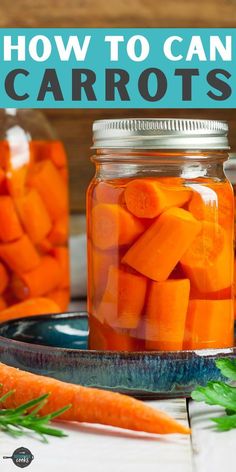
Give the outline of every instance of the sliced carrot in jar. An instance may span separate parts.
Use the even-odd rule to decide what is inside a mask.
[[[0,294],[2,294],[6,289],[8,285],[9,281],[9,277],[8,273],[6,269],[2,263],[0,263]]]
[[[188,279],[172,280],[170,279],[164,282],[152,282],[150,288],[145,312],[146,328],[146,349],[163,350],[181,350],[183,346],[184,335],[185,331],[185,325],[189,301],[190,283]]]
[[[32,171],[29,176],[29,185],[34,188],[38,191],[43,201],[52,220],[55,221],[64,214],[68,213],[68,200],[67,187],[59,172],[55,166],[50,160],[45,160],[34,164]]]
[[[150,227],[146,231],[128,250],[121,261],[133,268],[137,271],[155,281],[165,281],[173,270],[193,241],[201,229],[201,223],[193,217],[191,213],[185,210],[178,208],[171,208],[160,215]]]
[[[0,244],[0,257],[11,270],[19,274],[23,274],[24,273],[32,270],[40,264],[40,256],[27,235],[23,235],[21,238],[14,242],[4,244]]]
[[[70,276],[69,255],[69,251],[67,247],[57,247],[52,250],[52,254],[56,259],[59,265],[60,271],[60,280],[59,287],[62,288],[68,288],[70,284]]]
[[[97,312],[98,317],[101,321],[105,320],[107,324],[113,327],[125,328],[129,329],[137,327],[139,322],[144,305],[147,286],[147,281],[145,277],[128,272],[123,269],[112,266],[109,269],[107,284],[105,290],[102,300]]]
[[[22,223],[26,231],[33,242],[37,244],[45,238],[51,230],[52,226],[51,220],[47,210],[39,194],[36,190],[31,190],[22,197],[16,198],[16,204],[19,215]]]
[[[69,220],[67,212],[66,214],[62,215],[53,225],[53,227],[50,233],[49,232],[48,240],[52,245],[56,245],[61,246],[67,244],[68,239],[69,225]]]
[[[30,271],[22,274],[13,276],[12,285],[11,284],[14,295],[20,300],[23,300],[30,297],[32,298],[47,294],[55,289],[59,286],[61,274],[60,273],[60,267],[56,259],[52,257],[48,256],[43,256],[41,262],[37,267]]]
[[[16,240],[20,238],[23,234],[23,230],[21,225],[17,214],[15,208],[14,203],[11,197],[7,196],[0,196],[0,240],[3,242],[8,242]]]
[[[124,188],[120,186],[116,186],[116,185],[101,181],[96,185],[95,190],[94,196],[95,200],[99,203],[104,203],[113,204],[124,203]]]
[[[190,300],[188,309],[184,345],[184,349],[222,348],[233,346],[233,330],[234,314],[233,299],[228,300]]]
[[[47,296],[49,298],[55,302],[60,308],[61,311],[66,311],[68,307],[70,300],[70,295],[69,288],[65,289],[58,289],[48,293]]]
[[[119,246],[130,244],[144,231],[144,224],[138,219],[132,215],[121,206],[113,204],[97,204],[92,210],[91,222],[92,226],[92,240],[94,245],[99,249],[104,250]]]
[[[233,252],[226,238],[225,231],[220,225],[206,221],[203,221],[201,230],[181,259],[181,264],[187,277],[189,277],[193,286],[201,293],[207,293],[216,292],[220,290],[227,289],[232,284],[233,268]]]
[[[136,179],[127,184],[124,194],[125,200],[128,210],[137,217],[142,218],[154,218],[160,215],[162,212],[171,207],[180,207],[190,200],[192,193],[191,189],[179,186],[173,187],[161,184],[153,179]]]

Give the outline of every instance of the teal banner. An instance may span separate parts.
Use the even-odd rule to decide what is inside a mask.
[[[236,29],[76,29],[0,29],[0,106],[12,108],[182,108],[236,108]]]

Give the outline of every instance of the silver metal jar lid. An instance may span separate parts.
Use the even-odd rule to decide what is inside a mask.
[[[190,119],[163,118],[147,118],[143,119],[139,118],[130,118],[126,119],[96,120],[93,125],[93,149],[99,149],[104,148],[109,149],[113,148],[132,149],[164,149],[213,150],[229,150],[228,137],[228,125],[225,121]]]

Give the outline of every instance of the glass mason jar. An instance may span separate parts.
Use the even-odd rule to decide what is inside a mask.
[[[53,300],[59,311],[64,311],[67,307],[69,300],[69,267],[68,244],[68,172],[66,155],[62,143],[56,138],[47,120],[40,112],[32,110],[1,109],[0,114],[0,285],[0,310],[26,299],[41,297],[46,297]],[[40,303],[37,310],[40,314]]]
[[[230,153],[229,160],[225,162],[224,169],[227,177],[231,183],[233,188],[234,196],[234,317],[236,321],[236,247],[235,243],[236,227],[236,154],[231,154]]]
[[[96,174],[89,187],[87,195],[88,273],[88,305],[91,349],[136,351],[145,350],[160,350],[165,351],[229,347],[233,345],[233,194],[231,184],[227,181],[223,169],[223,163],[228,157],[227,123],[217,121],[177,119],[123,119],[119,120],[102,120],[94,123],[94,147],[97,151],[92,159],[96,167]]]

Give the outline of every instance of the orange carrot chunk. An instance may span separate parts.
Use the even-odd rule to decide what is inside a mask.
[[[119,252],[115,248],[112,250],[103,251],[99,250],[93,246],[90,240],[88,240],[88,278],[92,282],[88,284],[89,296],[88,294],[89,312],[93,314],[93,309],[92,304],[97,308],[105,291],[108,276],[109,266],[118,266],[120,259]]]
[[[52,229],[50,233],[49,232],[48,240],[51,244],[56,245],[63,245],[67,243],[68,239],[68,228],[69,220],[67,212],[66,214],[62,215],[54,224]]]
[[[223,348],[233,346],[233,332],[234,314],[233,299],[228,300],[190,300],[188,309],[184,345],[184,349]]]
[[[98,248],[103,250],[122,245],[130,244],[143,232],[144,228],[143,223],[128,212],[121,206],[113,204],[98,204],[93,208],[91,220],[92,222],[92,237],[94,245]]]
[[[37,244],[41,241],[47,236],[51,229],[52,225],[50,217],[44,204],[39,194],[36,190],[31,190],[25,195],[17,199],[16,200],[16,204],[19,215],[22,223],[26,231],[33,242]]]
[[[70,284],[70,275],[69,256],[69,252],[67,247],[57,247],[53,249],[52,253],[56,259],[59,265],[60,269],[60,280],[59,287],[62,288],[68,288]]]
[[[60,310],[59,306],[52,300],[48,298],[38,297],[40,298],[33,298],[17,304],[11,306],[1,311],[0,312],[0,323],[13,319],[16,319],[22,317],[28,317],[40,314],[58,313]]]
[[[124,193],[124,188],[117,186],[114,184],[110,184],[106,182],[99,182],[96,187],[95,190],[95,198],[98,203],[108,203],[113,204],[122,203],[123,200],[122,197]]]
[[[109,270],[107,285],[100,305],[98,311],[99,315],[98,317],[101,321],[105,319],[108,325],[121,328],[136,328],[139,322],[144,304],[146,292],[147,282],[145,277],[127,272],[112,265]]]
[[[52,162],[48,160],[44,160],[35,164],[33,167],[33,170],[29,178],[29,184],[38,191],[45,205],[50,216],[53,221],[57,220],[61,215],[67,213],[68,209],[68,202],[67,187],[59,172],[55,166]]]
[[[49,141],[44,143],[43,147],[41,149],[40,156],[41,158],[46,159],[52,160],[55,165],[60,168],[67,165],[67,159],[64,147],[61,141]]]
[[[4,242],[9,242],[18,239],[22,236],[23,232],[21,225],[18,218],[12,198],[8,196],[1,196],[0,199],[0,240]]]
[[[147,303],[146,314],[146,349],[165,350],[181,350],[183,346],[183,342],[185,329],[185,324],[189,300],[190,284],[188,279],[172,280],[170,279],[164,282],[152,282]]]
[[[32,270],[40,264],[40,257],[38,253],[27,235],[23,235],[20,239],[14,242],[5,244],[0,244],[0,257],[7,265],[11,269],[15,272],[21,274]]]
[[[222,227],[217,224],[206,221],[203,221],[201,230],[194,240],[191,245],[181,258],[181,263],[185,273],[190,279],[193,287],[201,293],[207,293],[216,292],[220,290],[227,289],[232,284],[233,258],[233,253],[231,248],[231,244],[227,241],[225,233]]]
[[[70,295],[69,288],[65,288],[67,289],[58,289],[48,293],[47,296],[49,298],[55,302],[60,308],[61,311],[66,311],[68,307],[70,299]]]
[[[36,297],[47,294],[59,286],[61,276],[60,271],[60,267],[56,259],[52,257],[48,256],[43,256],[41,259],[41,263],[35,268],[29,272],[18,275],[13,276],[12,285],[13,292],[19,300],[23,300],[30,297]]]
[[[188,211],[178,208],[172,208],[165,211],[128,250],[122,260],[122,262],[127,264],[142,274],[155,281],[165,281],[197,235],[200,231],[201,227],[201,223],[192,216]]]
[[[2,294],[4,292],[8,285],[9,281],[9,276],[7,271],[2,263],[0,263],[0,294]]]
[[[172,187],[165,185],[163,185],[153,179],[138,179],[130,182],[127,186],[124,193],[125,200],[128,210],[137,217],[144,218],[154,218],[161,214],[162,212],[171,207],[180,207],[190,200],[192,192],[191,190],[180,186],[178,187]]]
[[[196,218],[206,220],[212,222],[218,223],[224,226],[224,227],[228,227],[231,223],[233,218],[233,204],[232,206],[233,192],[230,183],[221,183],[207,182],[207,185],[192,184],[191,187],[194,191],[192,194],[192,197],[188,205],[188,208]]]
[[[65,420],[92,423],[99,423],[137,431],[145,431],[151,433],[167,434],[174,433],[190,434],[189,428],[183,425],[162,411],[154,409],[142,402],[131,397],[117,393],[65,383],[48,377],[41,376],[0,364],[0,382],[3,386],[2,393],[3,395],[12,389],[15,393],[3,401],[3,408],[13,408],[38,397],[40,395],[50,393],[48,401],[40,411],[40,414],[46,415],[71,403],[72,407],[61,415],[61,419]]]
[[[5,300],[1,295],[0,298],[0,313],[3,309],[4,311],[7,306],[7,304]]]
[[[97,350],[122,351],[132,352],[136,350],[136,346],[135,339],[125,332],[121,330],[117,331],[106,324],[101,323],[94,317],[90,315],[89,326],[89,345],[90,349]]]

